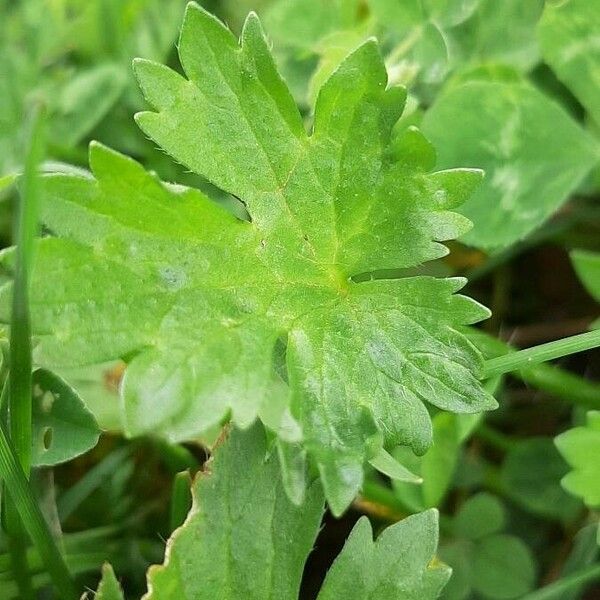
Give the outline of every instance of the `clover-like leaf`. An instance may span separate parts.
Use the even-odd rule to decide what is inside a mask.
[[[38,361],[64,366],[97,363],[123,357],[129,361],[123,384],[126,428],[130,434],[154,433],[177,441],[200,434],[230,415],[237,425],[247,427],[258,417],[280,436],[285,467],[301,474],[305,450],[318,467],[334,513],[344,510],[362,485],[362,463],[381,455],[382,445],[408,445],[423,454],[431,441],[431,424],[425,402],[454,412],[477,412],[495,407],[495,401],[477,381],[482,357],[462,333],[463,326],[487,317],[487,309],[457,293],[466,280],[419,276],[378,280],[366,275],[382,270],[413,267],[448,253],[442,242],[466,232],[470,222],[453,211],[479,183],[480,171],[465,169],[434,172],[422,135],[412,128],[394,140],[390,133],[403,108],[404,90],[386,87],[386,72],[375,42],[369,41],[352,53],[322,87],[317,101],[313,131],[308,135],[292,97],[278,74],[257,17],[250,15],[239,43],[221,23],[195,4],[189,5],[178,50],[188,79],[161,65],[141,60],[135,66],[145,95],[157,111],[137,115],[138,124],[174,158],[245,203],[252,221],[241,221],[197,191],[162,183],[132,160],[94,143],[89,153],[93,178],[59,174],[46,179],[45,225],[58,237],[41,240],[33,283],[32,313],[35,331],[39,336]],[[6,307],[9,288],[5,288],[0,305]]]
[[[533,588],[535,581],[536,565],[531,550],[522,540],[515,536],[502,533],[506,520],[506,511],[499,499],[485,492],[471,497],[462,505],[454,518],[453,531],[455,538],[452,542],[440,548],[440,556],[454,569],[452,578],[440,597],[450,600],[464,600],[472,597],[474,591],[478,597],[494,600],[508,600],[521,597]]]
[[[494,81],[471,81],[450,88],[438,98],[422,122],[423,130],[432,140],[438,150],[441,165],[448,168],[456,165],[477,166],[486,170],[486,178],[483,184],[460,210],[463,214],[474,222],[475,227],[462,238],[467,243],[481,248],[494,249],[505,247],[525,237],[554,213],[575,189],[598,160],[600,154],[593,140],[562,108],[529,84]]]
[[[586,425],[573,428],[561,434],[555,438],[555,443],[558,449],[573,470],[563,477],[561,482],[564,488],[572,494],[581,498],[589,506],[595,508],[600,506],[600,464],[598,460],[600,453],[600,411],[590,411],[587,415],[587,421]]]
[[[600,47],[598,43],[598,31],[600,27],[600,2],[596,0],[567,0],[563,2],[546,2],[543,16],[538,27],[538,35],[543,56],[562,81],[566,84],[592,116],[600,125]]]

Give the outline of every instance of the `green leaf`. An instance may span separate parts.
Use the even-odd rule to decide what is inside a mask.
[[[507,600],[519,597],[528,592],[534,587],[535,579],[535,565],[530,550],[519,538],[503,534],[499,534],[487,537],[478,543],[476,551],[473,556],[472,572],[472,583],[474,590],[486,598],[497,600]]]
[[[296,49],[311,51],[317,43],[330,33],[351,28],[356,24],[360,4],[358,0],[304,0],[300,2],[296,0],[280,0],[271,4],[265,15],[265,25],[271,33],[275,42],[279,45],[288,45]]]
[[[303,566],[315,540],[323,511],[323,495],[318,481],[312,483],[303,506],[294,506],[287,497],[282,485],[276,453],[268,452],[264,430],[258,423],[246,431],[232,430],[227,439],[217,449],[205,472],[198,475],[193,486],[194,504],[185,522],[168,541],[164,565],[151,567],[148,576],[148,599],[178,598],[182,600],[227,599],[263,600],[267,598],[297,599]]]
[[[425,401],[450,412],[473,413],[497,406],[478,380],[482,362],[480,354],[464,336],[461,328],[489,316],[487,309],[457,293],[466,280],[423,277],[355,282],[353,277],[388,268],[411,267],[448,253],[440,242],[464,233],[469,222],[452,211],[478,185],[480,171],[459,169],[429,173],[430,163],[422,164],[423,137],[414,129],[391,141],[391,129],[403,109],[404,91],[386,87],[386,72],[375,42],[369,41],[348,57],[319,92],[313,133],[308,137],[294,102],[275,68],[257,18],[250,15],[239,43],[213,16],[191,3],[187,11],[178,52],[189,80],[161,65],[141,60],[135,65],[146,97],[159,110],[136,116],[141,128],[179,161],[246,203],[252,222],[237,219],[196,190],[164,184],[134,161],[93,143],[89,158],[94,178],[60,175],[46,178],[45,224],[62,239],[45,239],[39,244],[32,307],[35,331],[41,335],[38,358],[44,364],[74,366],[127,357],[130,361],[123,383],[126,429],[131,434],[154,433],[177,441],[197,436],[230,415],[236,424],[245,428],[258,416],[288,444],[300,442],[318,466],[333,513],[340,514],[361,488],[363,463],[377,456],[382,446],[408,445],[422,454],[431,442],[431,424]]]
[[[98,440],[100,431],[94,418],[74,389],[57,375],[44,369],[37,369],[32,375],[33,395],[32,434],[32,465],[37,466],[46,466],[55,465],[70,460],[94,447]]]
[[[472,559],[470,554],[470,550],[472,546],[471,542],[461,540],[453,543],[445,545],[440,548],[440,558],[452,568],[452,575],[446,587],[444,588],[440,597],[445,600],[465,600],[471,597],[472,585],[471,587]]]
[[[600,464],[598,460],[600,453],[600,411],[590,411],[587,415],[587,422],[585,426],[576,427],[561,434],[554,439],[557,448],[573,470],[563,477],[561,483],[568,492],[582,499],[590,507],[600,507]]]
[[[123,429],[121,404],[118,389],[124,370],[124,364],[120,361],[114,361],[106,363],[67,368],[59,368],[55,372],[72,386],[84,402],[87,408],[93,415],[101,429],[121,433]]]
[[[477,8],[481,0],[406,0],[402,2],[397,2],[393,0],[368,0],[368,3],[381,23],[388,24],[400,31],[402,27],[406,29],[416,26],[420,26],[427,21],[435,22],[446,27],[456,26],[469,18]]]
[[[464,600],[473,596],[474,591],[478,597],[501,600],[507,600],[520,597],[533,588],[536,568],[532,554],[528,547],[517,537],[500,533],[505,524],[506,514],[503,506],[497,498],[487,493],[480,493],[470,498],[462,505],[454,519],[453,526],[456,539],[440,548],[440,557],[453,568],[453,577],[441,597],[450,600]]]
[[[538,36],[544,58],[556,73],[558,77],[574,94],[599,125],[600,123],[600,45],[596,42],[600,25],[600,2],[596,0],[568,0],[563,2],[547,2],[538,29]]]
[[[574,267],[581,282],[593,298],[600,302],[600,253],[582,250],[578,250],[571,253],[571,259]]]
[[[323,494],[319,481],[313,482],[302,507],[292,504],[285,493],[279,470],[277,453],[267,445],[263,426],[256,424],[245,431],[233,429],[217,447],[214,456],[193,484],[194,503],[186,520],[168,541],[164,565],[151,567],[148,573],[148,600],[167,598],[202,600],[206,598],[262,600],[269,598],[296,600],[298,596],[303,566],[315,540],[323,511]],[[318,598],[322,600],[333,598],[362,599],[370,597],[397,599],[401,593],[406,600],[434,600],[450,576],[450,570],[435,558],[438,536],[438,513],[432,510],[408,518],[386,529],[375,542],[369,520],[363,517],[354,528],[344,548],[329,571]]]
[[[111,565],[105,562],[102,567],[102,577],[96,593],[93,598],[96,600],[124,600],[123,592]]]
[[[367,518],[363,516],[355,526],[343,549],[328,573],[317,600],[362,600],[366,598],[376,598],[380,600],[432,600],[439,597],[440,592],[452,572],[435,558],[437,544],[438,520],[437,510],[430,510],[409,517],[388,528],[374,541],[371,526]]]
[[[493,495],[486,493],[479,493],[466,501],[461,507],[454,520],[454,531],[457,536],[475,540],[479,539],[498,532],[502,530],[505,524],[506,517],[504,508],[501,502]]]
[[[0,192],[7,189],[11,187],[18,177],[16,174],[7,174],[3,176],[0,176]]]
[[[408,448],[398,448],[395,453],[396,459],[420,476],[424,482],[419,486],[409,485],[397,481],[393,482],[394,491],[403,503],[415,510],[439,506],[448,489],[453,477],[460,449],[460,416],[444,413],[438,413],[433,419],[433,444],[423,456],[417,456]]]
[[[123,91],[127,81],[126,72],[117,65],[108,63],[97,65],[89,69],[79,71],[61,88],[53,99],[52,109],[54,114],[51,131],[52,138],[62,145],[69,146],[75,146],[103,118],[116,102]]]
[[[530,510],[541,515],[566,522],[570,522],[577,517],[580,510],[580,504],[564,492],[560,485],[561,478],[567,473],[567,466],[554,447],[551,439],[540,437],[520,441],[509,452],[502,466],[501,476],[503,482],[511,493],[511,497]]]
[[[423,130],[437,147],[440,165],[446,169],[458,165],[482,168],[487,172],[484,183],[459,210],[474,223],[474,228],[461,238],[467,243],[479,247],[492,249],[505,247],[525,237],[552,215],[575,189],[598,159],[598,149],[587,135],[560,107],[529,85],[479,81],[453,87],[439,97],[422,122]]]
[[[495,62],[506,64],[523,72],[529,71],[539,60],[539,50],[535,34],[535,28],[544,7],[544,0],[504,0],[500,2],[496,0],[481,0],[474,15],[459,28],[450,31],[450,44],[453,51],[455,63],[474,64],[487,64]]]

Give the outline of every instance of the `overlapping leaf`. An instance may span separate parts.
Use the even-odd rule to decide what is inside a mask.
[[[289,445],[300,441],[319,468],[329,502],[338,514],[348,505],[362,483],[362,463],[379,455],[383,443],[408,445],[422,453],[431,441],[431,425],[424,401],[455,412],[479,412],[496,404],[476,379],[482,357],[461,333],[461,326],[485,318],[487,311],[470,299],[456,294],[465,280],[423,277],[355,282],[352,277],[391,268],[409,268],[447,253],[440,241],[456,238],[470,226],[467,219],[451,211],[468,196],[481,177],[478,171],[461,169],[431,173],[431,151],[422,136],[411,128],[399,139],[391,139],[391,131],[403,108],[404,91],[386,87],[386,72],[374,41],[369,41],[348,57],[319,91],[313,132],[308,136],[293,100],[275,67],[257,18],[249,17],[240,42],[217,20],[192,3],[187,11],[178,51],[188,79],[159,64],[140,60],[135,67],[146,97],[157,111],[138,114],[139,126],[177,160],[244,202],[252,222],[240,221],[197,191],[161,183],[134,161],[94,144],[89,155],[94,178],[60,175],[47,178],[45,224],[62,239],[52,238],[40,242],[33,291],[32,314],[40,341],[38,359],[45,364],[72,365],[97,363],[125,356],[130,361],[123,385],[127,429],[131,434],[152,433],[179,440],[198,435],[230,414],[237,425],[247,426],[258,416],[281,437],[285,468],[298,480],[303,456]],[[6,307],[8,287],[0,300]]]
[[[160,600],[170,598],[201,600],[211,598],[261,600],[265,598],[294,599],[298,596],[303,566],[316,537],[323,512],[323,491],[318,481],[312,482],[302,507],[293,506],[283,488],[276,454],[268,455],[264,429],[258,423],[245,432],[234,430],[216,452],[207,472],[199,475],[193,486],[194,504],[183,526],[177,530],[168,542],[164,565],[152,567],[148,574],[148,600]]]
[[[596,0],[567,0],[563,2],[547,2],[538,29],[538,34],[543,55],[546,60],[555,71],[557,75],[571,90],[594,119],[600,125],[600,46],[598,42],[598,33],[600,26],[600,2]]]
[[[194,505],[185,522],[169,539],[164,565],[152,567],[149,572],[147,600],[174,598],[200,600],[213,598],[259,600],[274,598],[281,600],[297,600],[304,563],[316,537],[323,509],[323,493],[318,481],[313,482],[307,494],[307,501],[300,507],[293,506],[282,488],[277,456],[268,452],[263,427],[256,425],[244,432],[235,429],[217,450],[207,473],[201,474],[193,485]],[[450,570],[435,558],[438,536],[437,512],[432,510],[408,518],[386,529],[375,542],[368,519],[362,518],[354,528],[347,543],[330,570],[318,596],[319,600],[376,598],[381,599],[434,600],[449,578]]]
[[[440,163],[445,167],[456,165],[476,165],[486,170],[486,178],[483,184],[460,211],[475,223],[475,227],[462,238],[474,246],[491,249],[503,248],[525,237],[558,209],[598,161],[600,155],[593,139],[560,107],[529,84],[492,81],[471,81],[446,90],[426,114],[422,124],[424,132],[431,138],[439,152]]]
[[[590,411],[587,416],[587,425],[576,427],[565,432],[555,438],[555,444],[565,459],[573,469],[561,481],[566,490],[575,495],[582,498],[587,505],[595,508],[600,506],[600,465],[597,458],[600,452],[600,411]]]

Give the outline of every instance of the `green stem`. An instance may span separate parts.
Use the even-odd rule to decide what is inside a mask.
[[[172,532],[177,528],[183,524],[192,506],[192,495],[191,491],[192,481],[189,471],[182,471],[175,476],[173,483],[173,487],[171,499],[170,514],[170,531]]]
[[[561,600],[567,592],[573,591],[600,578],[600,564],[595,564],[584,568],[572,574],[546,586],[536,591],[521,598],[521,600]]]
[[[9,536],[7,544],[11,562],[12,570],[19,594],[19,598],[23,600],[35,600],[34,591],[31,582],[29,570],[29,563],[27,555],[26,539],[21,535]]]
[[[372,480],[365,480],[363,484],[361,494],[364,499],[369,501],[386,507],[397,513],[403,514],[407,512],[413,512],[408,510],[391,489]]]
[[[588,409],[600,410],[600,385],[553,365],[545,364],[540,364],[533,367],[516,372],[515,375],[528,384],[574,404],[580,405]]]
[[[592,331],[518,351],[485,361],[484,369],[484,379],[517,370],[525,369],[534,365],[575,353],[592,349],[600,346],[600,330]]]
[[[0,476],[3,480],[24,526],[32,540],[50,575],[63,600],[75,600],[79,597],[67,567],[36,501],[21,465],[3,427],[0,424]]]
[[[490,427],[482,421],[477,428],[476,435],[481,439],[488,443],[492,446],[504,452],[508,451],[515,446],[515,441],[508,436]]]
[[[10,334],[9,367],[9,407],[8,411],[10,436],[26,476],[30,472],[32,441],[31,437],[32,401],[32,389],[31,376],[32,368],[31,345],[31,327],[29,309],[29,286],[35,239],[38,227],[38,208],[40,193],[40,184],[38,169],[44,150],[44,121],[42,112],[38,111],[33,115],[30,146],[26,160],[19,212]]]

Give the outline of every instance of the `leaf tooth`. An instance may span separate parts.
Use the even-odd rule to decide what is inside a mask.
[[[188,81],[182,76],[166,66],[146,59],[136,58],[133,62],[133,69],[144,96],[154,109],[159,110],[167,110],[173,107],[182,96],[185,90],[189,85]]]

